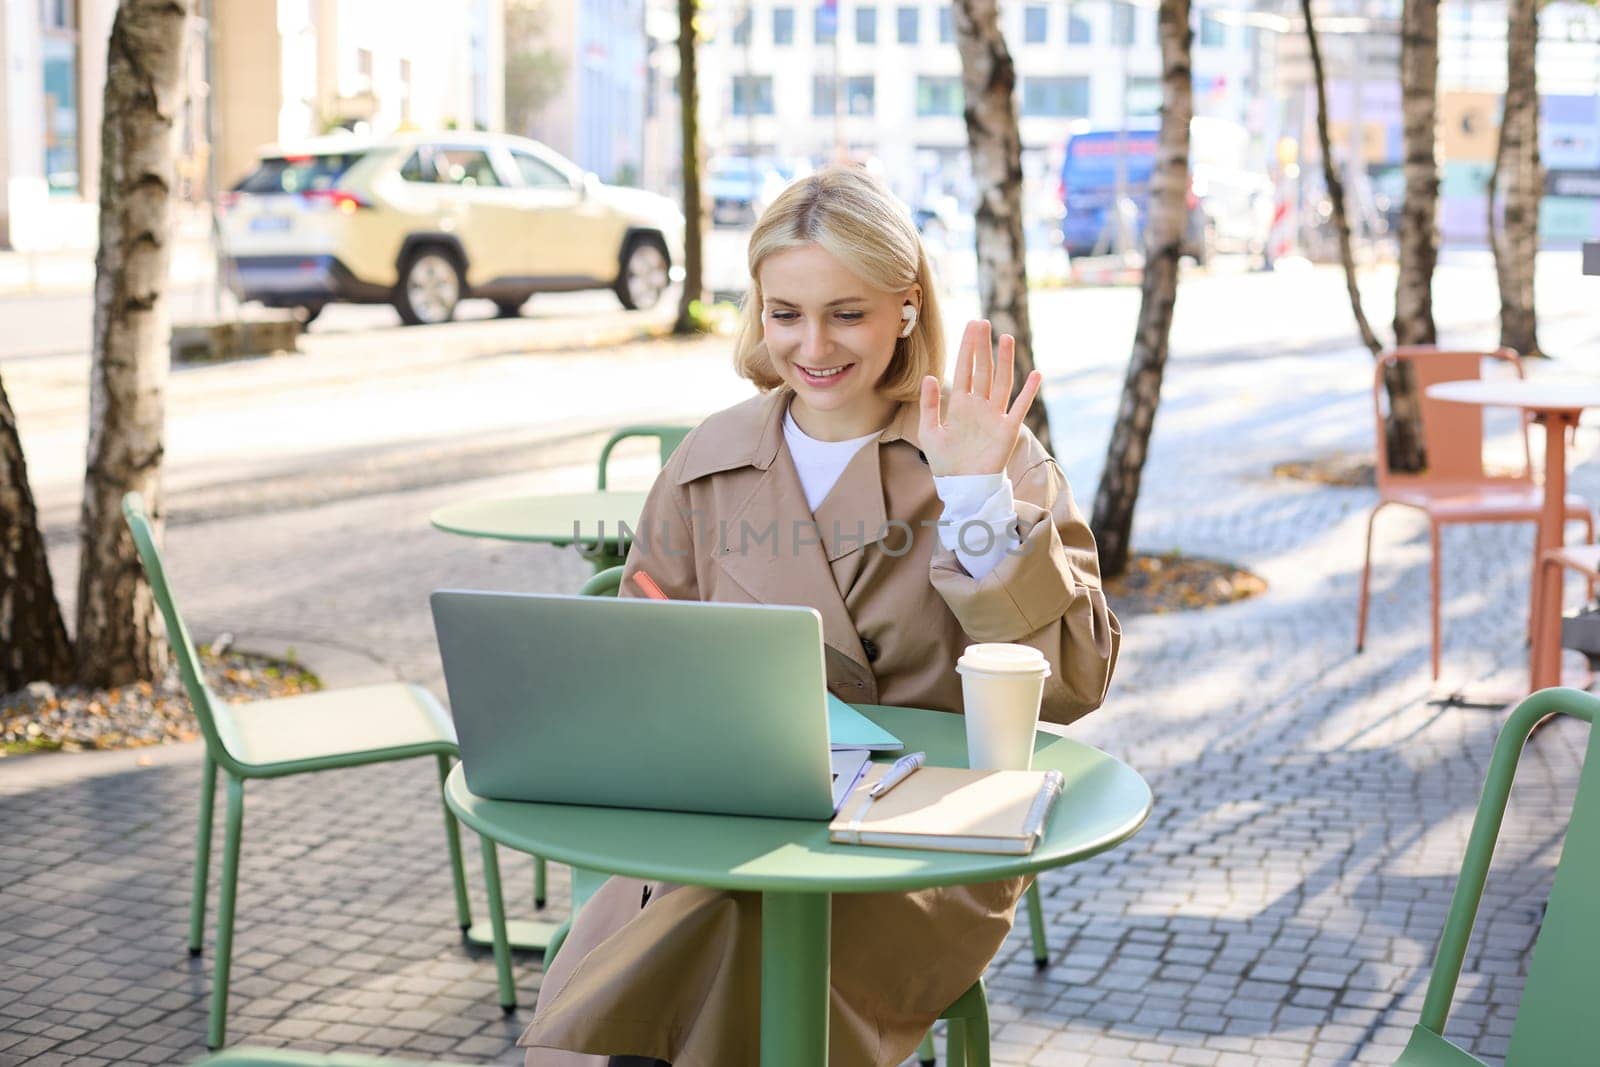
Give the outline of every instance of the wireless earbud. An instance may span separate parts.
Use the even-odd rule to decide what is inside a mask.
[[[899,336],[902,338],[908,338],[911,334],[915,326],[918,315],[916,308],[909,304],[902,307],[902,318],[906,323]]]

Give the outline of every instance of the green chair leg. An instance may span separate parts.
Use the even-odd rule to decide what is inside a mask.
[[[1049,964],[1048,944],[1042,907],[1041,891],[1036,879],[1025,894],[1030,926],[1030,933],[1033,956],[1036,968],[1044,970]]]
[[[480,836],[483,858],[484,873],[489,907],[500,1004],[504,1013],[509,1015],[516,1009],[516,1001],[511,966],[509,941],[507,932],[496,846],[489,838]]]
[[[946,1025],[946,1067],[966,1067],[966,1053],[968,1046],[967,1027],[963,1020],[956,1018],[949,1018]]]
[[[191,905],[188,950],[191,957],[199,956],[202,952],[210,856],[216,774],[216,764],[207,753],[204,760]]]
[[[934,1067],[936,1060],[936,1052],[934,1047],[932,1030],[930,1029],[925,1035],[916,1053],[916,1058],[923,1067]]]
[[[985,988],[980,978],[940,1016],[947,1021],[946,1039],[946,1054],[948,1067],[989,1067],[991,1061],[989,1041],[989,1018]],[[930,1031],[917,1054],[924,1065],[932,1064],[934,1055]]]
[[[216,954],[213,969],[211,1001],[207,1044],[212,1051],[221,1048],[225,1041],[227,1005],[236,904],[237,881],[242,830],[244,782],[230,774],[226,776],[227,798],[223,867],[219,898]]]
[[[571,930],[572,923],[570,919],[558,926],[556,930],[551,936],[543,955],[543,965],[547,971],[559,952]]]
[[[534,856],[534,904],[536,910],[541,910],[546,906],[547,898],[547,867],[545,859],[539,856]]]
[[[443,809],[451,867],[453,888],[458,925],[463,932],[469,929],[472,921],[461,847],[459,824],[446,805]],[[442,790],[451,768],[451,760],[446,754],[436,756],[441,786],[441,804],[443,805]]]
[[[977,987],[981,994],[970,998],[964,1006],[967,1012],[963,1025],[965,1033],[966,1067],[991,1067],[990,1042],[990,1024],[985,993],[982,992],[981,980]]]

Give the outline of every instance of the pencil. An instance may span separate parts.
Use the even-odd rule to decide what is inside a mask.
[[[653,579],[641,569],[632,574],[632,579],[637,588],[644,593],[646,597],[657,600],[665,600],[669,599]]]

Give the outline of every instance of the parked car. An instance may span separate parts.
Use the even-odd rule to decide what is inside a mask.
[[[805,165],[768,162],[739,156],[726,156],[713,159],[706,168],[706,183],[713,225],[732,227],[752,225],[766,207],[788,183],[810,171]]]
[[[408,325],[449,321],[461,299],[485,296],[510,316],[535,292],[611,288],[625,308],[654,307],[673,278],[681,275],[684,219],[673,200],[640,190],[606,185],[537,141],[502,135],[451,131],[401,134],[374,140],[332,136],[263,151],[254,170],[223,197],[222,241],[231,283],[241,299],[304,310],[309,320],[331,302],[392,303]]]
[[[1272,186],[1267,176],[1246,166],[1244,131],[1228,123],[1201,118],[1191,125],[1191,159],[1185,253],[1202,264],[1217,251],[1257,254],[1264,250],[1271,222]],[[1121,132],[1098,130],[1075,134],[1066,144],[1059,187],[1063,213],[1061,227],[1063,245],[1070,256],[1086,256],[1109,242],[1115,216],[1111,215],[1117,196],[1117,169],[1121,158],[1123,196],[1132,240],[1141,248],[1158,135],[1155,129],[1133,129]]]

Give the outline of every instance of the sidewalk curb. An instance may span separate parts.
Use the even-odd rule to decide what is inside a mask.
[[[267,657],[291,663],[315,675],[325,689],[332,690],[364,685],[390,683],[401,680],[393,666],[366,650],[314,640],[299,640],[279,634],[242,633],[234,635],[231,647],[234,651]]]
[[[0,797],[71,785],[88,780],[142,770],[200,763],[204,753],[204,741],[195,740],[104,751],[62,752],[37,752],[0,759]],[[234,637],[234,650],[289,661],[316,675],[325,689],[339,689],[362,685],[389,683],[399,680],[394,668],[366,651],[310,640],[288,640],[279,635],[245,634]]]

